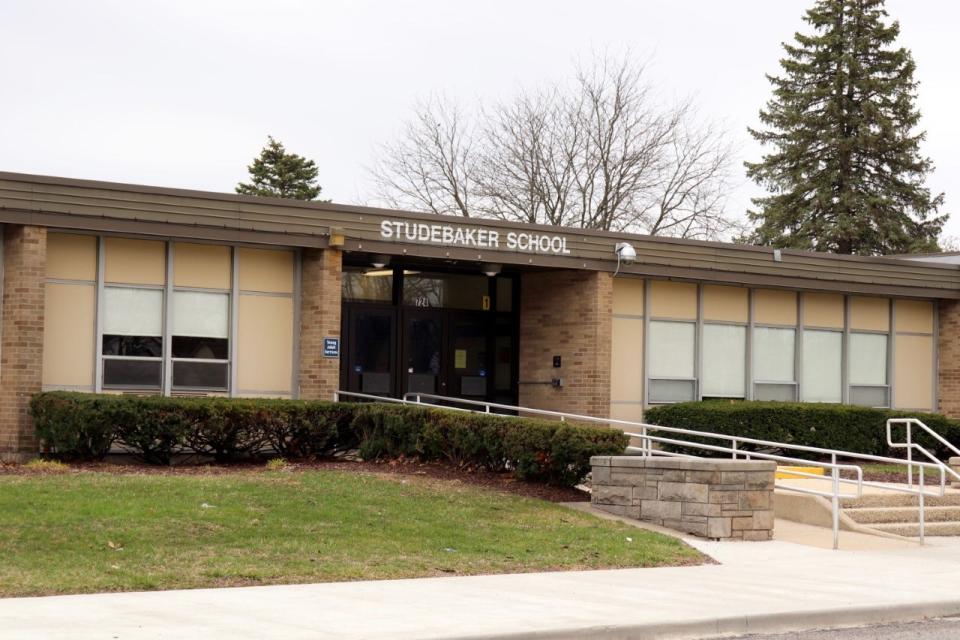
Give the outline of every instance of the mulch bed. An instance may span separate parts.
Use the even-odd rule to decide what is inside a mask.
[[[425,463],[414,460],[377,461],[371,462],[334,459],[326,460],[291,462],[286,468],[292,472],[318,470],[328,470],[391,475],[416,476],[437,480],[458,483],[554,502],[588,502],[591,494],[575,488],[554,486],[518,480],[509,473],[494,473],[480,469],[457,468],[441,463]],[[117,474],[182,476],[199,475],[218,475],[260,472],[267,470],[263,463],[207,464],[178,464],[170,466],[157,466],[134,463],[107,462],[71,463],[66,465],[66,473],[110,473]],[[64,472],[63,470],[33,469],[28,466],[0,463],[0,475],[39,475]]]

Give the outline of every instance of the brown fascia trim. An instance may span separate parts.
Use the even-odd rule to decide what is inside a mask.
[[[325,236],[311,236],[299,234],[270,233],[252,230],[238,230],[196,225],[197,226],[75,215],[24,212],[0,209],[0,223],[38,226],[75,231],[86,231],[112,233],[163,238],[175,238],[235,243],[261,244],[278,246],[295,247],[328,248],[330,239]]]
[[[380,242],[347,238],[345,249],[361,250],[400,256],[409,255],[446,259],[471,260],[484,259],[508,264],[538,268],[570,268],[612,272],[615,268],[612,246],[619,241],[715,249],[763,256],[775,274],[777,270],[772,248],[711,241],[703,241],[542,225],[514,223],[484,218],[469,218],[360,206],[253,196],[26,174],[0,172],[0,180],[32,184],[131,193],[137,195],[155,195],[235,204],[240,214],[245,203],[254,206],[269,205],[289,209],[293,217],[309,211],[402,219],[438,223],[479,225],[508,230],[537,231],[583,239],[602,238],[611,242],[611,260],[603,260],[523,254],[492,250],[485,258],[478,258],[483,252],[467,248],[435,248],[427,245]],[[289,246],[323,248],[329,246],[329,228],[320,226],[315,233],[290,233],[152,221],[68,213],[53,213],[0,208],[0,221],[71,229]],[[732,284],[928,298],[960,298],[960,287],[915,287],[877,283],[745,273],[741,271],[637,264],[621,268],[621,273]],[[784,249],[782,255],[886,267],[916,268],[917,260],[840,255]],[[940,270],[951,279],[957,277],[960,266],[923,261],[924,269]]]
[[[526,223],[510,222],[487,218],[467,218],[460,216],[442,216],[437,214],[326,202],[309,202],[270,197],[251,196],[238,194],[132,184],[8,172],[0,172],[0,180],[6,180],[49,185],[131,192],[139,194],[150,194],[260,205],[269,205],[302,210],[316,210],[338,213],[395,217],[436,223],[439,218],[451,223],[456,220],[463,224],[478,224],[511,230],[524,231],[535,230],[547,233],[602,238],[618,241],[656,242],[660,244],[693,246],[760,253],[772,256],[775,248],[722,242],[614,232]],[[908,261],[898,256],[877,257],[845,255],[790,249],[781,249],[781,254],[825,258],[833,260],[876,264],[901,265]]]

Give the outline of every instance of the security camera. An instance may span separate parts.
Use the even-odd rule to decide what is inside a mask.
[[[630,265],[635,261],[637,256],[634,247],[628,243],[624,242],[621,242],[616,244],[615,250],[618,258],[618,262],[621,262],[626,265]]]

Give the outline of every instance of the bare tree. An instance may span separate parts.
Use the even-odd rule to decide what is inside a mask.
[[[372,171],[381,199],[390,205],[416,208],[439,213],[608,230],[624,230],[693,238],[715,238],[729,233],[735,224],[723,214],[733,155],[724,130],[715,124],[697,124],[696,111],[689,101],[663,107],[644,80],[644,66],[604,57],[579,70],[570,85],[554,85],[536,92],[522,92],[513,99],[478,111],[480,117],[476,125],[466,122],[461,109],[436,101],[420,106],[399,142],[382,147],[383,159]]]
[[[474,145],[471,126],[465,121],[462,109],[445,98],[437,97],[417,105],[414,118],[406,124],[403,134],[397,142],[380,146],[380,162],[370,171],[376,183],[379,196],[388,206],[428,211],[437,214],[470,216],[471,212],[471,198],[476,188],[474,182],[475,169],[472,150]]]
[[[742,223],[725,215],[726,198],[732,187],[731,171],[734,148],[726,139],[725,132],[712,122],[699,127],[691,123],[690,112],[671,132],[665,166],[661,172],[661,179],[654,192],[658,196],[655,203],[644,212],[639,225],[652,235],[664,235],[698,239],[710,239],[743,232]]]

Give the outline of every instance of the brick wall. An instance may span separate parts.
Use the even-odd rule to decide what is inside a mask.
[[[950,300],[940,300],[939,305],[939,336],[937,348],[939,361],[938,366],[938,411],[954,418],[960,418],[960,301]]]
[[[584,271],[555,271],[523,274],[521,284],[519,382],[519,405],[605,417],[609,414],[612,313],[612,274]],[[552,377],[562,377],[564,387],[557,389],[548,384]],[[561,369],[552,367],[555,354],[561,356]]]
[[[305,399],[332,399],[333,394],[339,387],[340,359],[323,357],[323,338],[328,337],[339,337],[341,328],[341,290],[342,252],[334,249],[306,249],[302,253],[299,351],[299,397]]]
[[[3,290],[0,323],[0,458],[18,460],[30,457],[37,451],[37,443],[32,422],[28,414],[29,397],[41,390],[44,322],[44,286],[46,271],[46,228],[6,225],[3,229]]]

